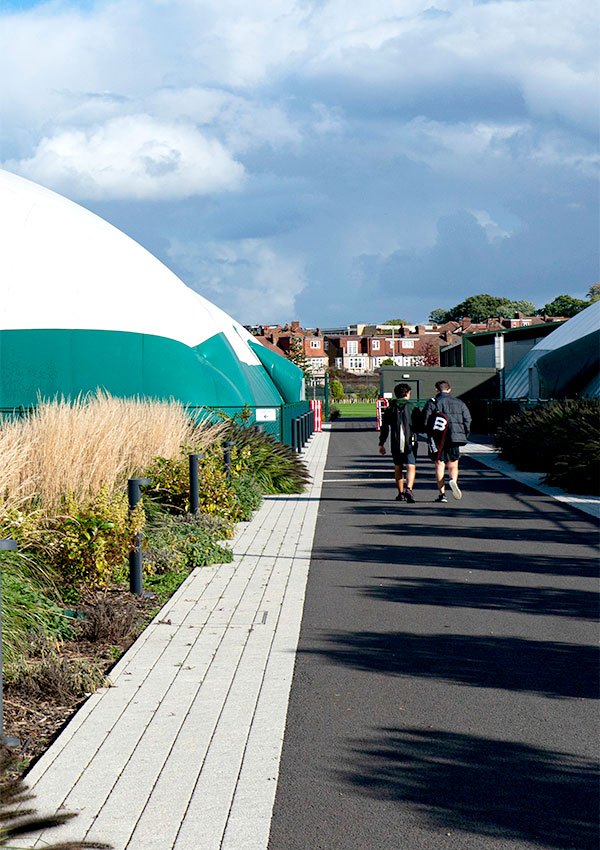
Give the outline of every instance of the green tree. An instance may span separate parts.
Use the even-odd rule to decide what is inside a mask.
[[[388,320],[383,324],[387,325],[398,326],[403,326],[407,324],[406,320],[397,318],[399,319],[394,319]]]
[[[509,301],[505,302],[510,306],[510,312],[508,311],[504,312],[503,315],[509,317],[513,317],[515,313],[519,312],[525,316],[531,316],[535,315],[535,306],[533,302],[526,300],[521,300],[517,301]]]
[[[551,302],[537,310],[537,315],[562,316],[569,318],[575,315],[589,305],[589,302],[579,299],[574,298],[569,295],[559,295]]]
[[[344,398],[344,389],[342,384],[339,380],[335,379],[331,382],[331,395],[334,400],[338,401]]]
[[[387,365],[395,365],[393,360],[392,359],[388,357],[383,360],[382,361],[380,365],[382,366]]]
[[[592,304],[600,299],[600,282],[592,285],[588,292],[587,297]]]
[[[290,337],[290,347],[286,354],[287,358],[303,371],[305,378],[311,377],[311,370],[308,361],[304,352],[304,348],[303,339],[298,337]]]
[[[448,321],[449,311],[443,308],[436,308],[430,312],[429,316],[429,320],[439,325],[443,324]]]

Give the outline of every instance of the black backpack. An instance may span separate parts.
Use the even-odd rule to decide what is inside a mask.
[[[429,457],[434,460],[438,460],[444,446],[448,430],[449,421],[447,415],[440,411],[434,410],[430,415],[427,422],[427,437]]]

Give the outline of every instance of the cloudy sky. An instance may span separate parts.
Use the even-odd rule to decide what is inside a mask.
[[[149,249],[193,288],[246,324],[294,320],[312,326],[403,317],[412,322],[426,320],[432,308],[449,307],[480,291],[541,304],[564,292],[582,298],[598,277],[598,12],[588,0],[341,0],[48,0],[0,0],[0,164],[69,197],[110,221]]]

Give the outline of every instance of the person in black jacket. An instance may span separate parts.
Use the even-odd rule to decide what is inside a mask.
[[[416,472],[416,461],[418,434],[422,427],[419,409],[410,404],[411,386],[406,383],[399,383],[394,390],[395,397],[383,413],[379,441],[379,451],[382,456],[386,454],[385,443],[390,432],[390,446],[395,468],[395,476],[398,492],[395,500],[415,503],[413,488]],[[406,489],[404,485],[404,467],[406,467]]]
[[[449,486],[455,499],[462,499],[462,493],[458,485],[458,473],[460,450],[460,445],[465,445],[469,438],[471,422],[471,415],[466,405],[462,401],[451,396],[451,386],[446,380],[436,382],[435,386],[438,391],[437,395],[426,403],[423,413],[424,424],[427,429],[432,413],[442,413],[447,419],[447,428],[441,448],[434,457],[436,472],[436,480],[439,493],[436,502],[446,502],[445,489],[445,469],[448,465]]]

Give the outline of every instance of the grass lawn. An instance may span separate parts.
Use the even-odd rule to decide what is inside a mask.
[[[376,408],[375,403],[358,403],[341,403],[337,405],[339,408],[341,417],[351,417],[374,418],[376,417]]]

